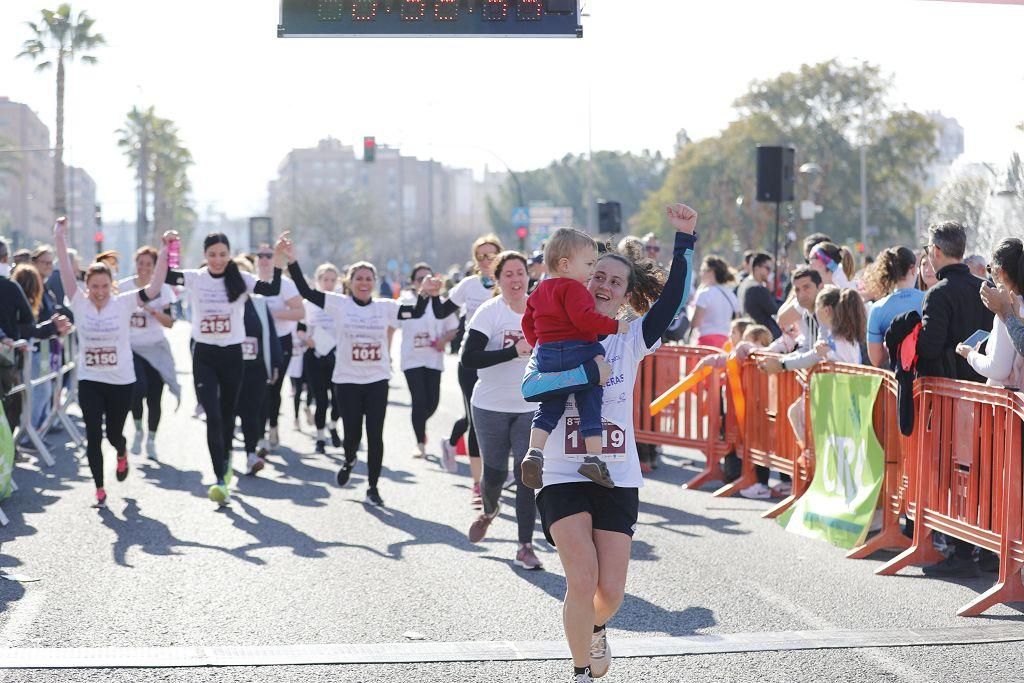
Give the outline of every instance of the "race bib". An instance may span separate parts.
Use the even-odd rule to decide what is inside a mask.
[[[201,318],[199,325],[200,333],[212,336],[225,336],[231,334],[231,319],[230,315],[208,315]]]
[[[84,362],[86,367],[102,370],[112,369],[117,366],[118,356],[116,347],[93,347],[84,349]]]
[[[131,317],[130,324],[133,329],[143,329],[147,327],[147,317],[144,313],[138,312],[134,312]]]
[[[503,348],[509,348],[513,347],[521,340],[526,338],[521,330],[512,329],[503,331]]]
[[[256,360],[258,356],[258,340],[254,337],[246,337],[241,344],[243,360],[248,361]]]
[[[625,459],[626,451],[626,438],[624,430],[617,425],[606,420],[602,419],[602,459],[606,461],[620,461]],[[565,417],[565,454],[570,460],[582,461],[587,454],[586,446],[584,438],[580,431],[580,417]]]
[[[432,346],[432,340],[430,334],[426,333],[419,333],[414,336],[413,344],[416,349],[426,348]]]
[[[382,360],[382,345],[378,342],[370,343],[352,343],[352,362],[377,362]]]

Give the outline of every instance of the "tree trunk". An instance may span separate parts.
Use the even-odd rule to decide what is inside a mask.
[[[66,214],[65,176],[63,160],[64,130],[64,104],[65,72],[63,60],[63,55],[58,55],[57,66],[56,136],[54,158],[54,209],[56,216],[62,216]],[[68,239],[71,244],[76,243],[73,231],[73,223],[69,219],[68,234]]]
[[[137,248],[147,242],[149,236],[148,211],[149,146],[147,125],[144,121],[140,133],[140,142],[137,173],[138,183],[138,207],[136,233]]]
[[[164,230],[168,230],[167,223],[167,196],[165,184],[165,176],[158,156],[155,166],[153,182],[153,204],[154,208],[153,213],[154,218],[153,243],[158,243],[156,236],[162,234]]]

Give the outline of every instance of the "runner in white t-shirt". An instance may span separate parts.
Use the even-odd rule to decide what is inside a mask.
[[[532,421],[537,405],[524,400],[520,386],[532,349],[523,332],[522,321],[526,309],[529,280],[527,258],[516,252],[508,251],[499,255],[495,268],[500,295],[483,304],[469,322],[462,350],[461,364],[478,371],[478,379],[471,398],[473,417],[480,445],[483,468],[481,488],[483,510],[469,528],[468,537],[473,544],[482,541],[491,523],[498,516],[500,494],[509,472],[511,453],[516,487],[516,515],[519,542],[514,565],[531,570],[543,568],[532,546],[537,510],[532,490],[521,483],[521,464],[529,446]]]
[[[573,393],[576,389],[603,380],[604,459],[617,487],[609,490],[586,479],[576,471],[586,452],[577,429],[576,411],[570,398],[562,424],[550,436],[545,454],[542,489],[536,498],[546,537],[557,547],[567,581],[563,621],[578,681],[605,675],[611,662],[605,626],[622,604],[630,555],[631,538],[636,528],[639,504],[638,491],[643,484],[633,426],[634,386],[640,362],[659,347],[662,335],[684,305],[688,292],[697,213],[683,204],[667,207],[668,218],[676,229],[672,265],[663,289],[658,282],[660,271],[652,261],[634,261],[614,253],[600,257],[588,288],[595,297],[596,311],[615,318],[627,305],[643,316],[633,322],[628,333],[604,338],[607,364],[602,373],[594,361],[574,371],[546,376],[529,371],[523,382],[523,394],[531,400],[542,400],[547,396]]]
[[[358,262],[349,267],[346,280],[351,295],[317,291],[309,287],[295,258],[293,249],[290,245],[287,251],[290,275],[303,298],[325,311],[334,320],[337,343],[334,351],[336,359],[332,378],[344,428],[343,447],[346,459],[337,476],[338,486],[346,486],[355,462],[365,419],[367,434],[368,488],[365,502],[377,506],[384,506],[378,488],[384,453],[383,434],[391,372],[389,348],[389,329],[398,327],[400,320],[422,316],[429,302],[424,294],[436,295],[441,283],[430,277],[415,306],[404,306],[391,299],[374,299],[373,294],[377,286],[377,273],[374,266],[366,262]]]
[[[312,423],[316,429],[315,453],[326,454],[327,421],[328,409],[330,413],[330,423],[329,432],[333,446],[338,449],[342,444],[337,428],[340,417],[338,398],[331,380],[335,365],[335,348],[337,344],[337,333],[333,319],[326,311],[310,302],[303,301],[305,320],[305,338],[306,350],[303,356],[303,373],[315,402],[315,410]],[[314,277],[315,288],[322,292],[337,292],[340,277],[339,271],[333,263],[324,263],[317,267]]]
[[[61,217],[56,222],[54,233],[62,283],[73,313],[79,343],[76,364],[78,371],[78,398],[86,428],[87,458],[96,489],[96,504],[102,506],[106,501],[101,444],[105,428],[107,440],[117,451],[116,478],[122,482],[128,475],[127,444],[122,430],[130,407],[135,376],[130,340],[131,318],[136,309],[159,296],[161,284],[167,271],[166,248],[160,251],[153,278],[147,288],[115,293],[114,279],[108,265],[93,263],[86,271],[84,291],[75,278],[66,240],[67,218]]]
[[[418,443],[413,457],[422,458],[426,456],[426,422],[436,411],[439,405],[441,378],[444,367],[444,354],[446,346],[456,335],[459,325],[455,313],[439,320],[429,308],[421,318],[402,320],[401,369],[405,375],[411,398],[411,420]],[[414,265],[411,273],[410,288],[403,292],[400,303],[407,305],[415,305],[417,296],[416,291],[428,277],[433,275],[433,268],[424,262]],[[453,458],[447,466],[455,464]]]
[[[504,250],[500,241],[495,235],[487,235],[477,239],[473,244],[471,251],[475,264],[475,274],[460,281],[451,291],[447,300],[439,300],[433,307],[435,315],[439,320],[458,310],[464,326],[468,325],[478,307],[493,296],[494,281],[493,276],[497,255]],[[454,468],[455,448],[459,440],[465,433],[472,477],[471,503],[475,509],[481,509],[480,482],[482,471],[477,435],[472,423],[472,414],[470,399],[477,380],[477,371],[465,367],[460,363],[458,367],[458,378],[463,397],[465,417],[456,422],[448,439],[441,442],[441,453],[442,465],[450,471]]]
[[[266,422],[267,442],[264,447],[275,448],[279,445],[278,421],[281,404],[281,393],[287,369],[293,353],[292,344],[292,336],[305,313],[302,299],[295,284],[284,276],[281,281],[281,292],[277,295],[264,298],[266,305],[272,316],[282,353],[282,367],[278,368],[277,380],[268,387],[268,400],[266,404]],[[255,253],[256,273],[261,280],[268,281],[273,277],[273,250],[270,245],[265,243],[260,245]]]
[[[740,307],[738,299],[731,289],[736,277],[723,259],[710,254],[702,261],[699,271],[701,284],[696,293],[694,305],[695,309],[691,321],[691,327],[698,330],[697,345],[723,348],[729,339],[731,321],[739,315]]]
[[[192,318],[193,360],[193,376],[197,397],[206,414],[207,440],[216,481],[208,490],[209,499],[223,506],[230,499],[229,486],[234,474],[230,466],[231,447],[244,371],[242,343],[245,339],[244,312],[246,299],[250,293],[271,296],[280,294],[281,272],[285,248],[291,245],[286,231],[277,241],[274,252],[277,262],[271,282],[261,281],[249,273],[241,272],[231,257],[229,239],[222,233],[210,233],[204,240],[205,267],[195,270],[173,270],[168,272],[167,283],[184,287]],[[172,230],[164,238],[178,238]]]
[[[136,378],[131,409],[134,420],[135,433],[130,453],[140,454],[143,432],[142,418],[145,404],[148,409],[146,448],[147,454],[152,460],[156,458],[155,438],[161,417],[161,405],[166,373],[173,387],[177,387],[174,360],[163,329],[172,327],[174,319],[171,313],[171,306],[175,299],[172,288],[165,283],[160,286],[160,296],[137,308],[131,317],[131,345]],[[152,279],[159,251],[149,245],[138,249],[135,254],[136,275],[118,281],[119,291],[129,291],[147,287]]]

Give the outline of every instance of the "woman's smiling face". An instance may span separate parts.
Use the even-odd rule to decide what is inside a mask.
[[[605,256],[597,262],[594,273],[587,287],[595,299],[595,308],[597,312],[612,318],[616,318],[620,309],[625,302],[629,283],[629,267],[616,258]]]

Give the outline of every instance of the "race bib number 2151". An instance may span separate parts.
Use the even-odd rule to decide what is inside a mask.
[[[200,332],[204,334],[217,336],[222,335],[229,335],[231,332],[231,319],[229,315],[207,315],[200,319]]]

